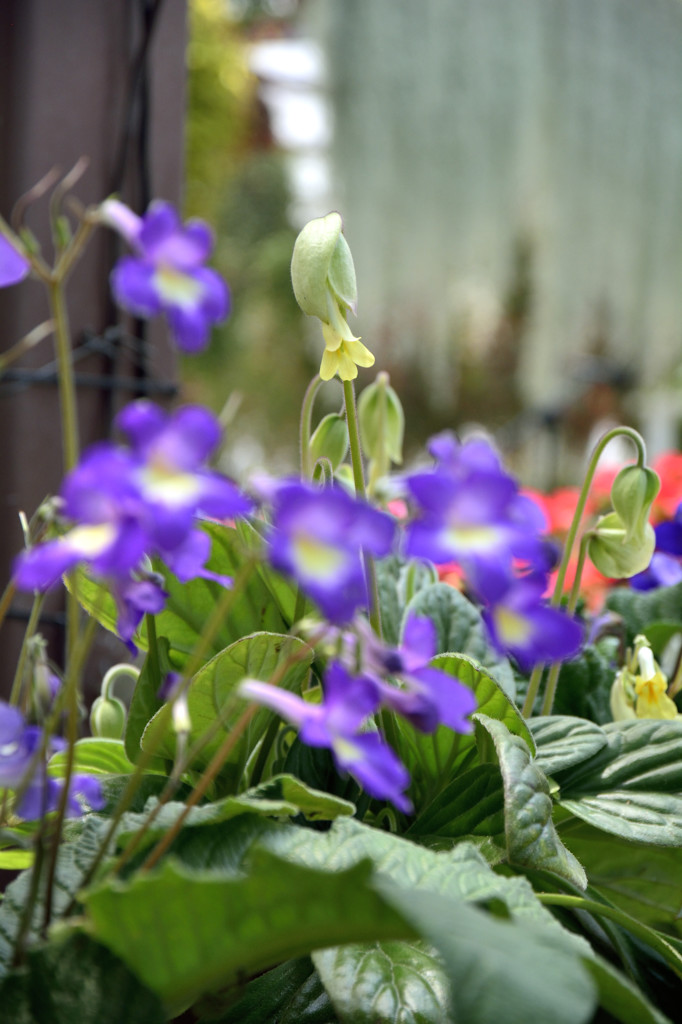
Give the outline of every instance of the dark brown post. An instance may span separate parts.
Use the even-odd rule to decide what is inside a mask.
[[[178,202],[181,191],[185,86],[186,0],[1,0],[0,5],[0,210],[7,219],[15,201],[56,164],[64,174],[84,155],[90,164],[75,193],[84,204],[99,202],[114,190],[140,212],[153,195]],[[45,496],[58,490],[62,474],[57,388],[49,369],[54,357],[49,338],[29,354],[0,383],[0,587],[8,579],[13,558],[22,545],[18,511],[32,513]],[[135,324],[136,339],[119,331],[91,344],[77,364],[81,445],[107,436],[112,413],[135,394],[172,392],[175,379],[175,359],[164,328],[155,326],[141,341]],[[116,320],[106,282],[117,244],[112,236],[101,230],[72,276],[68,296],[74,346],[102,335]],[[30,281],[0,292],[0,350],[5,350],[47,316],[46,302],[39,283]],[[1,635],[0,693],[7,693],[31,595],[19,595]],[[50,253],[45,199],[30,208],[26,221]],[[41,627],[58,652],[61,603],[57,594],[48,603],[46,624]]]

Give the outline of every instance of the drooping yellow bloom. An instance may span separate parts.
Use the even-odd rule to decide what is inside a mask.
[[[628,658],[626,664],[617,675],[611,690],[610,699],[611,711],[615,721],[639,718],[674,719],[680,716],[674,701],[668,695],[668,680],[653,657],[652,652],[645,637],[639,635],[635,640],[634,650]]]
[[[357,290],[354,266],[348,245],[342,233],[342,222],[339,213],[330,213],[325,217],[312,220],[301,230],[294,247],[291,269],[294,292],[301,309],[308,315],[316,316],[321,322],[325,346],[320,369],[320,377],[326,381],[338,374],[341,380],[352,380],[358,376],[358,366],[367,367],[374,365],[374,356],[350,330],[346,318],[348,311],[356,312]]]

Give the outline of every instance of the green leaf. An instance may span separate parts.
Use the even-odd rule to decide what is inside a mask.
[[[165,567],[159,566],[165,578],[165,586],[168,596],[164,610],[156,616],[157,635],[168,637],[174,662],[178,668],[197,645],[207,622],[224,589],[219,583],[200,578],[182,584]],[[224,620],[209,649],[208,656],[216,654],[243,636],[258,631],[283,632],[285,624],[268,590],[254,566],[237,600]],[[218,523],[206,522],[200,527],[211,537],[212,545],[208,568],[215,573],[235,577],[249,557],[236,529]]]
[[[646,632],[647,625],[656,622],[678,623],[682,626],[682,583],[669,587],[663,587],[645,592],[623,587],[612,590],[607,597],[606,607],[622,616],[626,629],[626,641],[628,645],[632,644],[636,635]]]
[[[141,984],[134,971],[130,969],[103,946],[82,934],[70,934],[41,948],[29,951],[24,966],[11,972],[0,985],[0,1003],[4,1020],[13,1024],[134,1024],[162,1024],[167,1019],[159,999]]]
[[[521,738],[510,733],[505,724],[478,713],[475,717],[492,737],[504,782],[505,826],[508,856],[511,863],[521,866],[545,870],[557,875],[584,889],[588,882],[580,862],[563,846],[552,821],[553,808],[547,778],[532,760],[528,748]]]
[[[500,656],[491,648],[480,612],[458,591],[444,583],[436,583],[418,592],[409,603],[404,611],[403,622],[410,614],[429,617],[435,625],[438,638],[438,653],[450,653],[465,654],[476,660],[496,681],[502,690],[513,700],[515,695],[515,684],[513,672],[507,659]]]
[[[229,796],[221,800],[193,807],[184,817],[183,829],[203,826],[228,820],[246,813],[282,818],[300,815],[311,821],[330,821],[340,816],[352,815],[355,811],[355,804],[313,789],[291,775],[280,775],[237,796]],[[169,801],[162,808],[145,834],[142,846],[148,846],[159,839],[186,812],[185,804],[177,801]],[[148,803],[143,813],[129,813],[123,816],[121,827],[117,834],[117,845],[123,847],[146,821],[153,805]]]
[[[321,871],[295,865],[258,849],[251,854],[247,877],[221,877],[214,872],[194,872],[167,859],[157,872],[135,876],[129,883],[109,880],[82,895],[89,917],[88,929],[134,969],[146,985],[161,996],[171,1011],[188,1005],[204,992],[236,983],[240,977],[260,971],[274,963],[323,947],[361,940],[371,941],[413,935],[411,927],[368,885],[372,867],[365,861],[345,871]]]
[[[106,820],[92,813],[84,820],[75,821],[72,826],[81,832],[72,842],[62,842],[56,868],[53,901],[53,918],[58,919],[82,885],[86,873],[99,849]],[[0,904],[0,978],[7,973],[12,959],[14,941],[19,929],[31,883],[31,870],[25,870],[6,887],[4,898]],[[38,941],[44,918],[44,905],[43,892],[38,893],[27,935],[28,945]]]
[[[87,737],[77,741],[74,747],[74,770],[95,775],[120,775],[129,774],[134,770],[134,766],[125,753],[123,741],[112,739]],[[50,774],[60,777],[64,776],[67,760],[67,751],[60,751],[52,756],[49,762]]]
[[[33,850],[19,850],[14,849],[10,850],[4,850],[0,851],[0,870],[6,870],[10,871],[23,870],[30,867],[33,862],[35,856]]]
[[[224,739],[224,734],[232,728],[246,703],[235,695],[238,685],[245,677],[268,681],[283,662],[292,661],[280,684],[285,689],[299,691],[308,673],[314,652],[296,637],[270,633],[257,633],[240,639],[212,658],[193,678],[187,692],[188,707],[191,724],[189,743],[193,743],[215,722],[217,714],[224,717],[224,725],[199,753],[193,763],[194,768],[205,768]],[[241,777],[241,769],[257,742],[262,739],[273,716],[269,709],[261,708],[256,712],[247,729],[235,747],[222,771],[222,776],[236,785]],[[142,738],[142,749],[158,727],[164,731],[163,741],[156,752],[163,757],[174,758],[176,738],[168,705],[164,705],[150,721]]]
[[[600,1006],[610,1014],[613,1019],[623,1024],[670,1024],[669,1019],[659,1012],[634,983],[614,968],[610,963],[597,956],[593,956],[585,960],[585,965],[591,974],[598,988]]]
[[[445,787],[425,810],[419,814],[407,831],[407,836],[430,842],[436,837],[457,838],[467,836],[496,836],[504,833],[504,794],[502,777],[498,766],[491,764],[478,765],[459,775]]]
[[[412,787],[410,791],[417,806],[423,805],[435,791],[446,785],[461,767],[476,756],[476,746],[473,732],[468,734],[456,733],[444,726],[439,726],[434,733],[425,735],[403,720],[398,720],[398,752],[412,774]],[[513,703],[491,675],[472,658],[465,655],[443,654],[433,659],[430,665],[454,677],[475,693],[478,711],[504,722],[510,732],[521,737],[528,746],[534,749],[532,736],[524,719]]]
[[[606,899],[645,924],[662,931],[680,930],[682,918],[682,873],[680,869],[680,852],[675,848],[638,844],[610,835],[581,821],[573,820],[561,828],[562,840],[584,865],[592,887],[597,889]]]
[[[596,724],[585,719],[571,716],[553,715],[529,719],[529,724],[536,746],[536,764],[547,776],[585,760],[607,745],[608,738],[605,732]]]
[[[91,576],[82,567],[77,567],[69,573],[64,575],[63,580],[68,592],[74,595],[83,609],[93,618],[108,631],[118,635],[117,628],[118,611],[115,600],[106,586]],[[137,647],[146,650],[147,646],[146,632],[143,623],[141,627],[134,635],[133,641]]]
[[[449,1012],[450,986],[439,955],[422,941],[394,941],[371,944],[352,944],[313,953],[312,958],[327,992],[341,1021],[356,1024],[374,1024],[378,1021],[387,1024],[448,1024],[454,1020]]]
[[[561,807],[597,828],[628,840],[664,846],[682,846],[682,719],[668,720],[642,719],[609,724],[603,728],[608,738],[607,745],[586,761],[554,776],[560,787],[559,803]]]
[[[596,1002],[595,985],[572,943],[573,936],[520,923],[498,920],[474,907],[455,903],[446,897],[428,892],[382,887],[384,894],[440,952],[452,985],[452,1015],[454,1020],[474,1024],[568,1024],[580,1024],[591,1020]]]
[[[609,698],[616,671],[612,659],[603,652],[600,647],[586,646],[578,659],[562,663],[554,705],[555,714],[581,717],[602,725],[612,721]]]
[[[133,763],[139,759],[142,735],[149,722],[162,706],[164,702],[157,695],[166,677],[173,670],[170,659],[169,640],[165,637],[159,637],[156,642],[155,650],[149,651],[136,683],[129,709],[124,740],[126,754]],[[158,766],[164,763],[159,759],[154,760]]]
[[[246,551],[258,559],[257,571],[263,583],[274,602],[286,626],[291,626],[294,621],[298,587],[293,583],[270,567],[268,562],[264,557],[265,541],[260,531],[265,527],[257,521],[239,520],[236,525],[237,533]],[[308,602],[306,606],[306,612],[314,606]]]
[[[254,979],[248,984],[242,997],[225,1012],[217,1016],[213,1013],[208,1016],[200,1018],[198,1024],[287,1024],[338,1024],[338,1019],[310,957],[303,957],[296,960],[290,960]]]

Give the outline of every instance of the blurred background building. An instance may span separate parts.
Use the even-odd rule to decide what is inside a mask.
[[[268,435],[268,416],[251,414],[251,395],[260,390],[277,423],[286,416],[295,374],[314,369],[320,338],[300,344],[301,327],[275,288],[284,278],[286,227],[338,208],[357,264],[360,298],[357,330],[377,355],[377,366],[388,369],[408,409],[408,433],[416,442],[435,429],[477,422],[492,430],[528,482],[546,486],[577,477],[585,447],[596,427],[624,417],[644,430],[653,452],[678,445],[682,400],[682,5],[679,0],[430,0],[361,0],[217,3],[194,0],[193,47],[213,15],[229,25],[251,76],[250,123],[268,124],[242,151],[223,197],[219,224],[235,287],[235,319],[224,333],[226,375],[244,388],[243,419],[234,440],[246,429],[252,444],[235,465],[280,449],[281,427]],[[274,207],[277,194],[287,217],[246,256],[238,217],[250,208]],[[247,286],[283,305],[274,320],[251,304]],[[250,362],[264,375],[245,387]],[[283,177],[265,182],[278,160]],[[271,289],[260,272],[274,274]]]

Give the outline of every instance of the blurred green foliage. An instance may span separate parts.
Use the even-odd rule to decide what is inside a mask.
[[[189,89],[187,140],[187,176],[185,214],[209,220],[218,236],[213,264],[230,284],[233,307],[229,320],[215,330],[207,352],[183,360],[183,380],[188,397],[204,402],[219,412],[231,398],[230,408],[240,413],[229,426],[226,453],[234,452],[246,436],[257,443],[269,463],[281,457],[292,466],[296,458],[298,416],[303,390],[317,367],[305,351],[303,320],[292,292],[289,267],[296,232],[287,219],[289,195],[283,157],[272,144],[267,112],[257,94],[257,84],[247,67],[248,40],[242,26],[230,20],[221,0],[190,0]],[[245,461],[236,457],[235,466]]]

